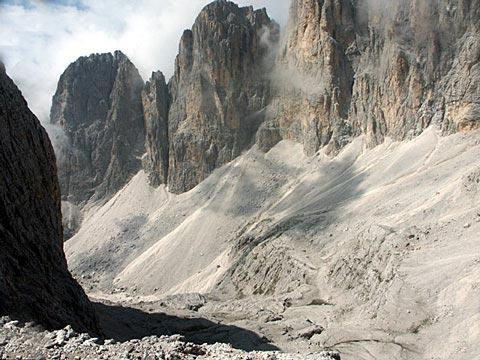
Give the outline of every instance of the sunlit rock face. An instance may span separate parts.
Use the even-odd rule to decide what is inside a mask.
[[[480,3],[458,0],[425,1],[421,0],[384,1],[366,0],[293,0],[289,23],[278,53],[272,88],[273,97],[267,113],[268,119],[260,129],[256,139],[262,148],[267,149],[280,139],[293,139],[302,143],[307,153],[312,154],[325,145],[333,154],[360,133],[366,134],[369,146],[374,146],[382,142],[386,136],[399,140],[418,135],[430,124],[436,124],[446,133],[479,128],[480,109],[477,102],[480,98],[479,29]]]
[[[215,1],[202,10],[191,30],[185,31],[181,39],[175,66],[175,73],[169,84],[171,99],[171,106],[169,112],[169,167],[168,182],[170,191],[178,193],[188,191],[204,179],[216,168],[232,160],[253,144],[257,128],[263,120],[265,108],[269,99],[269,75],[271,47],[277,41],[278,27],[268,16],[265,9],[255,10],[251,7],[242,8],[229,1]]]
[[[81,331],[98,331],[93,308],[82,289],[71,276],[68,271],[63,248],[60,195],[54,151],[46,132],[37,119],[29,109],[20,92],[0,64],[0,167],[0,267],[0,315],[8,315],[13,318],[28,321],[34,320],[49,328],[60,328],[69,324]]]
[[[348,128],[345,123],[348,116],[348,110],[352,95],[353,70],[351,62],[346,53],[355,41],[354,22],[354,9],[349,0],[331,2],[315,1],[293,1],[289,21],[278,53],[276,66],[272,82],[273,99],[269,106],[268,120],[259,131],[258,140],[262,148],[268,149],[277,140],[289,138],[302,143],[308,154],[314,153],[321,146],[329,143],[335,134],[339,139]]]
[[[60,79],[53,100],[51,112],[51,123],[60,126],[64,131],[66,139],[58,154],[59,178],[63,200],[76,204],[83,204],[90,200],[99,200],[107,198],[123,187],[126,183],[141,167],[141,157],[144,152],[145,135],[141,92],[144,84],[136,68],[125,55],[118,51],[113,54],[95,54],[88,57],[81,57],[67,68]]]
[[[180,193],[190,190],[203,180],[215,169],[231,161],[254,144],[256,131],[263,121],[270,94],[270,76],[279,35],[278,25],[268,17],[265,9],[255,10],[251,7],[240,7],[232,2],[219,0],[205,7],[198,16],[191,30],[185,31],[181,39],[173,77],[167,85],[162,72],[155,72],[145,86],[133,64],[120,51],[113,54],[97,54],[81,58],[69,66],[60,79],[51,110],[51,122],[58,125],[65,131],[66,141],[59,151],[59,174],[63,201],[81,206],[90,201],[107,199],[122,187],[141,166],[149,175],[149,183],[154,186],[166,184],[171,192]]]

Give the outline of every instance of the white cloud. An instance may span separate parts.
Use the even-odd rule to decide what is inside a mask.
[[[134,1],[127,0],[35,1],[28,1],[4,3],[0,7],[0,55],[5,64],[8,73],[15,81],[26,97],[30,107],[44,123],[48,119],[51,100],[59,77],[66,67],[80,56],[96,53],[110,52],[118,49],[124,51],[139,69],[143,77],[147,78],[152,71],[161,70],[168,76],[172,75],[174,62],[180,37],[184,29],[190,28],[201,8],[207,4],[209,0],[140,0]],[[285,24],[290,0],[239,0],[239,5],[252,5],[256,8],[266,7],[270,15],[281,23]]]

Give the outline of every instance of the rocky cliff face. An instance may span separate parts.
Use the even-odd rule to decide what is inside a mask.
[[[334,132],[340,136],[345,130],[344,124],[348,114],[353,78],[352,65],[345,53],[355,39],[354,26],[354,10],[350,1],[313,1],[293,1],[291,8],[289,22],[280,47],[272,84],[273,98],[268,111],[268,120],[262,127],[258,135],[258,143],[266,150],[278,140],[286,138],[295,140],[303,144],[306,152],[311,154],[330,141]]]
[[[192,28],[184,32],[180,44],[180,50],[176,60],[175,73],[169,85],[171,96],[171,105],[169,113],[169,169],[168,182],[170,191],[178,193],[186,191],[192,188],[204,179],[216,168],[232,160],[252,144],[256,130],[263,120],[263,110],[267,105],[269,97],[268,65],[267,61],[269,43],[275,42],[278,32],[277,26],[269,18],[264,9],[254,11],[252,7],[241,8],[229,1],[221,0],[214,2],[203,9]]]
[[[168,133],[168,122],[169,94],[164,75],[160,72],[154,72],[142,91],[142,98],[146,136],[146,157],[144,160],[144,168],[149,174],[149,180],[152,186],[156,186],[167,183],[168,175],[169,150]]]
[[[303,143],[306,152],[312,154],[325,145],[332,153],[341,148],[354,136],[364,133],[370,146],[378,145],[387,136],[400,140],[417,135],[434,122],[446,133],[477,128],[480,123],[479,93],[480,71],[479,67],[480,53],[478,19],[480,15],[480,5],[476,2],[457,0],[424,1],[418,0],[386,1],[350,0],[293,0],[289,24],[279,52],[273,86],[273,99],[269,107],[268,119],[257,134],[258,143],[266,150],[279,139],[293,139]]]
[[[446,134],[478,128],[480,123],[480,86],[479,4],[463,0],[403,0],[399,1],[349,0],[293,0],[288,26],[280,42],[277,25],[270,20],[264,9],[242,8],[229,1],[218,0],[203,8],[191,30],[185,31],[181,39],[174,74],[167,87],[162,73],[154,73],[142,92],[142,82],[134,67],[121,52],[82,58],[70,66],[60,80],[52,111],[52,122],[60,125],[66,130],[69,146],[60,157],[60,180],[64,200],[79,204],[115,193],[140,167],[140,155],[146,150],[143,164],[152,185],[167,184],[171,192],[178,193],[190,190],[214,170],[235,158],[255,142],[266,151],[282,139],[292,139],[302,144],[309,156],[325,146],[328,153],[335,154],[356,136],[365,133],[368,146],[379,145],[387,136],[399,141],[416,136],[433,123]]]
[[[49,138],[37,119],[30,111],[20,92],[6,73],[2,64],[0,72],[0,165],[2,170],[0,174],[0,315],[8,315],[25,320],[35,320],[50,328],[57,328],[70,324],[81,330],[96,331],[96,322],[93,309],[82,289],[69,274],[63,250],[62,229],[60,206],[60,191],[56,172],[55,157]]]
[[[76,204],[82,204],[88,201],[101,199],[118,191],[141,167],[141,157],[144,152],[144,140],[145,136],[141,94],[143,82],[136,68],[125,55],[118,51],[113,54],[98,54],[80,58],[69,66],[60,78],[51,109],[51,122],[62,127],[68,140],[59,156],[59,177],[63,200]]]

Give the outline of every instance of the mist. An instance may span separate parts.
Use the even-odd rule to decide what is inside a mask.
[[[148,79],[152,71],[161,70],[168,78],[172,75],[179,42],[183,30],[191,27],[199,12],[211,0],[166,0],[162,1],[140,0],[134,2],[126,0],[106,0],[102,1],[90,0],[65,0],[45,1],[5,0],[0,2],[0,59],[4,62],[7,72],[21,90],[31,109],[45,126],[48,122],[51,102],[59,77],[69,64],[81,56],[87,56],[93,53],[112,52],[117,49],[123,51],[138,68],[144,80]],[[269,15],[283,26],[287,20],[290,0],[241,0],[235,2],[243,6],[251,5],[257,8],[266,7]]]

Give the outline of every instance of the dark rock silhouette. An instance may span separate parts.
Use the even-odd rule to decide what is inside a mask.
[[[81,331],[98,331],[94,310],[84,292],[72,277],[68,271],[63,249],[60,195],[54,151],[46,132],[29,109],[26,102],[13,82],[6,74],[2,64],[0,72],[0,163],[2,171],[0,173],[0,314],[27,321],[34,320],[48,328],[58,328],[69,324]]]

